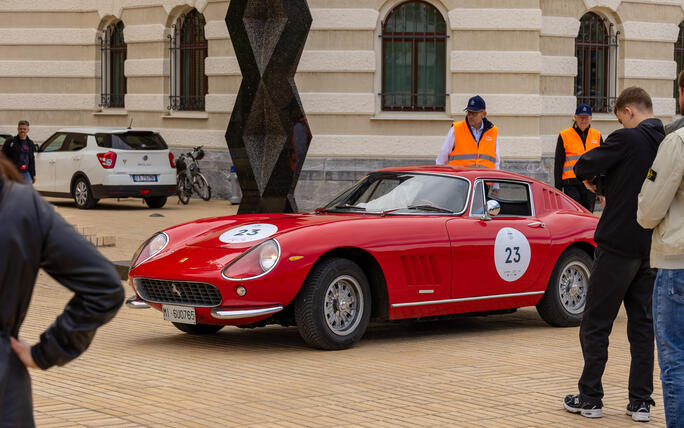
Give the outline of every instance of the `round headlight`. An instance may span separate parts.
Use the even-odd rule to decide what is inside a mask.
[[[278,259],[279,253],[277,246],[274,241],[268,241],[259,248],[259,261],[260,265],[264,272],[270,270],[276,263]]]
[[[140,264],[162,251],[168,243],[168,237],[165,233],[161,232],[148,239],[138,250],[132,260],[131,268],[135,267]]]
[[[259,244],[253,247],[244,253],[225,267],[222,272],[223,277],[229,280],[247,280],[257,278],[262,276],[274,269],[277,264],[280,257],[280,245],[274,238]]]

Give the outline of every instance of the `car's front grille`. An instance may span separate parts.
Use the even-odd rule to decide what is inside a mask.
[[[200,282],[174,281],[144,278],[134,278],[135,288],[142,299],[153,303],[174,304],[187,305],[199,307],[214,307],[220,305],[222,300],[220,292],[214,285]]]

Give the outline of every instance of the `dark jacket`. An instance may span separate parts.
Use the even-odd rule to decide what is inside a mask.
[[[554,170],[554,185],[558,190],[562,190],[564,186],[571,185],[583,185],[580,181],[575,178],[564,180],[562,178],[563,169],[566,158],[566,153],[564,143],[561,135],[559,134],[555,151]],[[574,122],[573,128],[580,137],[586,149],[586,139],[591,126],[588,126],[583,132]],[[603,144],[603,135],[600,139],[600,144]]]
[[[21,141],[18,136],[14,136],[13,138],[6,140],[2,148],[2,152],[19,168],[21,149]],[[34,143],[27,135],[26,142],[28,143],[29,153],[28,171],[32,178],[36,176],[35,166]]]
[[[96,329],[112,318],[123,303],[124,292],[113,266],[45,201],[29,185],[0,181],[0,285],[0,427],[33,427],[33,422],[30,378],[27,369],[10,348],[10,336],[17,337],[28,308],[39,267],[74,293],[62,313],[40,337],[40,341],[30,349],[35,362],[42,369],[67,363],[85,351],[93,339]]]
[[[603,192],[606,199],[606,205],[595,232],[594,240],[604,249],[626,257],[641,258],[649,258],[652,231],[644,229],[636,222],[638,196],[649,169],[654,160],[660,143],[664,137],[663,123],[657,118],[643,120],[637,127],[630,129],[619,129],[610,134],[602,145],[584,154],[575,165],[574,171],[579,180],[592,179],[605,172],[602,182]]]

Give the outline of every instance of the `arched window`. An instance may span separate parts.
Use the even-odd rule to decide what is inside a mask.
[[[679,35],[676,43],[675,44],[674,53],[675,59],[677,66],[677,72],[676,77],[682,71],[684,62],[684,22],[679,24]],[[676,101],[678,98],[678,85],[677,78],[675,78],[674,87],[674,97]],[[678,101],[676,104],[676,110],[677,114],[681,114],[680,109]]]
[[[118,21],[108,26],[105,30],[101,38],[101,102],[99,106],[109,108],[124,108],[124,98],[126,91],[126,78],[124,74],[124,65],[127,54],[127,46],[124,40],[124,25],[122,21]]]
[[[576,54],[578,66],[578,71],[575,80],[575,93],[578,105],[584,103],[591,105],[593,110],[599,112],[609,112],[615,99],[614,94],[617,83],[617,73],[615,49],[617,45],[617,34],[613,35],[613,25],[597,14],[590,12],[581,17],[579,34],[576,39]]]
[[[381,101],[383,110],[398,111],[445,111],[446,41],[447,37],[445,20],[437,9],[425,1],[408,1],[397,6],[389,14],[382,26],[382,86]]]
[[[208,54],[208,45],[204,34],[205,18],[195,9],[179,18],[175,26],[171,40],[170,54],[171,60],[171,110],[205,110],[205,97],[208,91],[208,81],[205,71],[205,60]]]

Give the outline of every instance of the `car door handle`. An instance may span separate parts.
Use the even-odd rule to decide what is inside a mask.
[[[80,161],[81,158],[79,157],[73,157],[73,160],[76,161]]]
[[[537,228],[545,228],[545,224],[543,222],[539,221],[537,221],[527,224],[528,227]]]
[[[51,164],[55,164],[57,162],[55,160],[51,160],[47,163]]]

